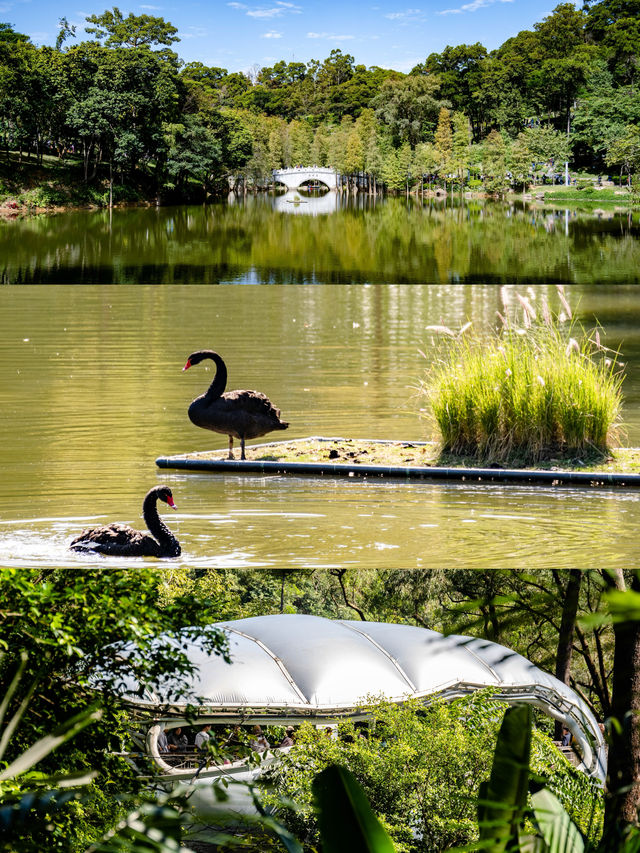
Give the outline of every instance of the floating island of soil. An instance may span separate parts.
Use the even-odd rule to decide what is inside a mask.
[[[206,464],[208,460],[215,465],[215,470],[221,470],[221,463],[228,461],[230,469],[254,463],[266,463],[265,467],[271,468],[273,463],[288,465],[317,465],[323,469],[328,465],[335,466],[343,465],[355,470],[359,467],[380,466],[389,469],[397,469],[400,475],[408,468],[489,469],[497,471],[504,469],[525,469],[532,471],[600,473],[607,475],[618,474],[640,474],[640,448],[617,448],[605,454],[594,451],[590,456],[554,455],[534,463],[514,457],[505,462],[442,453],[436,442],[378,440],[312,437],[246,446],[247,461],[239,462],[239,448],[235,450],[235,460],[227,460],[228,452],[227,448],[158,459],[159,467],[184,467],[170,463],[182,460]]]

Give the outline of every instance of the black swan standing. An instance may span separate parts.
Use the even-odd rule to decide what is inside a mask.
[[[206,359],[212,359],[216,365],[216,374],[207,392],[193,400],[189,407],[188,415],[194,425],[230,436],[229,437],[229,459],[233,459],[233,437],[240,439],[241,445],[241,459],[245,460],[245,440],[255,438],[275,430],[284,430],[290,425],[280,419],[280,412],[263,393],[251,390],[235,390],[224,393],[227,379],[227,371],[225,363],[219,354],[209,349],[191,353],[183,369],[184,371]]]
[[[142,511],[145,522],[152,535],[136,530],[129,526],[117,523],[87,528],[69,544],[72,550],[118,556],[135,556],[178,557],[181,553],[180,543],[159,517],[156,502],[161,500],[176,510],[170,487],[165,486],[156,486],[150,490],[144,498]]]

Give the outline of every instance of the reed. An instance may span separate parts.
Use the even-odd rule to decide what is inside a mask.
[[[517,293],[512,305],[509,292],[503,287],[503,312],[498,312],[499,328],[489,335],[474,334],[470,322],[457,333],[443,327],[429,327],[443,336],[439,355],[419,387],[420,396],[428,398],[428,406],[439,432],[442,451],[488,461],[533,463],[560,455],[586,456],[594,452],[605,453],[617,440],[620,422],[623,372],[619,354],[603,346],[598,328],[589,334],[575,324],[562,287],[557,291],[563,310],[553,313],[545,297],[538,304]]]

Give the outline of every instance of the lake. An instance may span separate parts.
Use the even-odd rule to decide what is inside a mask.
[[[640,211],[600,210],[595,203],[572,209],[520,203],[425,201],[424,205],[413,199],[287,193],[235,199],[203,206],[120,209],[45,215],[17,221],[0,221],[0,283],[414,283],[640,283]]]
[[[142,562],[69,553],[68,541],[87,524],[121,521],[141,527],[141,499],[153,484],[169,483],[179,510],[162,513],[182,543],[183,557],[162,564],[221,567],[315,568],[337,567],[425,568],[444,567],[630,567],[637,563],[640,491],[373,481],[159,471],[155,457],[226,446],[226,438],[192,426],[186,414],[189,402],[204,391],[214,375],[204,364],[182,373],[187,356],[194,350],[213,347],[227,360],[230,388],[255,388],[268,394],[292,426],[258,441],[314,435],[420,440],[431,437],[429,425],[420,415],[414,389],[435,352],[428,325],[460,326],[470,317],[480,328],[491,325],[501,304],[498,284],[368,284],[340,285],[88,285],[6,286],[0,288],[0,477],[0,566],[118,567]],[[599,317],[607,345],[622,348],[627,367],[625,416],[628,444],[640,445],[640,289],[629,283],[572,284],[566,292],[586,326]],[[529,291],[538,301],[543,293],[557,306],[555,286],[535,283]],[[528,288],[509,286],[510,299]],[[168,211],[143,211],[153,216],[172,216]],[[65,226],[60,216],[47,221]]]

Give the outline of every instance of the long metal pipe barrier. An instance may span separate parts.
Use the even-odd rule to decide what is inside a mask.
[[[408,480],[439,480],[474,483],[512,483],[554,486],[567,485],[597,487],[617,487],[640,488],[640,474],[511,469],[439,467],[400,467],[377,465],[266,461],[217,459],[173,456],[156,458],[156,465],[161,468],[228,473],[313,475],[320,476],[360,478],[372,477]]]

